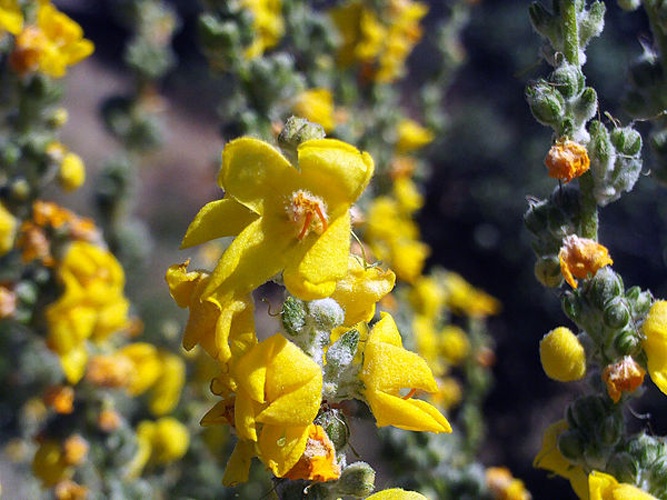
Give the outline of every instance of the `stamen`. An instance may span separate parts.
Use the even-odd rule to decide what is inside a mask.
[[[290,219],[299,230],[297,237],[298,240],[302,240],[312,231],[318,234],[322,234],[328,227],[328,219],[326,211],[326,204],[321,198],[305,190],[299,190],[292,193],[291,198],[286,207],[286,211]]]
[[[404,400],[406,400],[411,398],[416,394],[417,390],[416,388],[412,388],[406,395],[401,398]]]

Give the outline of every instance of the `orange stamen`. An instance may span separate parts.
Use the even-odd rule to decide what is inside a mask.
[[[416,394],[417,390],[416,388],[412,388],[406,395],[401,398],[404,400],[406,400],[411,398]]]
[[[302,240],[307,234],[313,217],[313,213],[309,211],[309,212],[306,213],[303,226],[298,236],[297,237],[298,240]]]

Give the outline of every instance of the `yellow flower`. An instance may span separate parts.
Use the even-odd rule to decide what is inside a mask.
[[[284,24],[282,16],[282,0],[241,0],[241,6],[249,10],[253,16],[253,26],[254,38],[252,43],[246,50],[245,54],[246,58],[250,59],[261,56],[265,51],[277,45],[284,33]]]
[[[180,307],[189,307],[190,313],[183,337],[183,346],[188,351],[198,344],[214,359],[224,364],[234,355],[238,356],[257,342],[254,321],[254,308],[252,297],[248,294],[242,297],[234,295],[221,300],[216,295],[202,300],[202,294],[211,279],[209,273],[198,271],[187,271],[189,260],[184,263],[170,266],[166,274],[166,280],[169,286],[171,295]]]
[[[128,326],[128,315],[129,303],[123,294],[124,274],[122,267],[111,253],[87,242],[75,241],[70,244],[56,273],[64,288],[64,292],[58,300],[47,307],[45,313],[49,331],[47,341],[50,348],[60,355],[69,382],[75,383],[82,377],[87,357],[84,343],[88,338],[97,341],[106,339],[109,335]]]
[[[326,133],[330,133],[335,129],[336,125],[334,117],[334,103],[332,94],[328,89],[322,88],[315,88],[304,91],[298,95],[292,107],[292,112],[296,115],[309,121],[321,125]]]
[[[526,489],[524,484],[521,480],[514,478],[510,470],[505,467],[489,467],[485,473],[487,484],[492,494],[494,499],[501,500],[529,500],[532,498],[530,494]]]
[[[393,185],[392,193],[397,202],[401,212],[410,214],[414,213],[423,207],[424,202],[424,198],[422,194],[419,190],[416,184],[411,178],[405,177],[400,177],[394,180]]]
[[[422,315],[435,320],[439,318],[442,312],[446,297],[444,288],[439,280],[432,276],[420,276],[414,283],[409,292],[409,297],[410,303],[416,314]]]
[[[284,477],[293,480],[302,480],[322,482],[330,481],[338,479],[341,473],[340,466],[336,460],[335,447],[325,431],[321,426],[312,423],[309,427],[309,434],[308,439],[304,453],[297,463]]]
[[[337,281],[346,275],[350,245],[350,208],[366,187],[373,172],[373,162],[370,156],[345,143],[333,139],[310,140],[298,146],[298,169],[290,164],[285,157],[267,143],[251,138],[241,138],[229,143],[224,150],[222,167],[217,181],[226,193],[225,198],[207,204],[199,213],[188,229],[182,245],[187,247],[224,236],[237,236],[223,254],[202,295],[204,299],[214,294],[224,296],[234,293],[247,294],[282,271],[284,284],[290,293],[307,301],[328,296],[334,291]]]
[[[589,496],[590,500],[657,500],[657,498],[650,494],[633,485],[625,483],[620,483],[611,475],[597,471],[592,471],[588,477]]]
[[[565,280],[572,288],[576,289],[578,284],[575,278],[584,279],[595,275],[598,270],[613,263],[607,248],[593,240],[585,238],[581,238],[574,234],[565,237],[558,255],[560,264],[561,272]]]
[[[63,157],[58,173],[58,181],[61,187],[66,191],[73,191],[82,186],[85,181],[86,170],[83,161],[79,155],[69,152]]]
[[[364,62],[369,62],[379,54],[382,45],[382,41],[387,32],[373,11],[364,7],[360,1],[353,1],[332,9],[329,13],[341,36],[342,42],[338,51],[338,61],[341,66],[348,67],[359,61]]]
[[[417,492],[404,490],[399,488],[391,488],[393,489],[384,490],[380,491],[369,496],[366,500],[429,500],[425,496]]]
[[[566,140],[558,142],[551,147],[545,159],[545,163],[550,177],[562,180],[567,183],[580,176],[588,170],[590,166],[590,160],[586,148],[582,145],[570,140]]]
[[[16,35],[22,31],[24,20],[20,4],[19,4],[18,0],[0,0],[0,30],[9,32],[10,33]]]
[[[575,334],[569,329],[565,327],[558,327],[545,335],[540,342],[539,346],[541,363],[545,372],[551,379],[563,382],[573,381],[582,379],[586,372],[586,358],[584,348]]]
[[[66,462],[63,449],[60,443],[52,439],[48,439],[41,442],[34,456],[32,463],[32,470],[36,477],[41,480],[43,486],[47,488],[52,487],[61,481],[70,477],[74,472],[73,467]]]
[[[60,78],[65,76],[67,67],[76,64],[90,55],[95,50],[92,42],[83,38],[83,31],[79,25],[48,2],[41,2],[37,14],[37,24],[28,26],[16,37],[14,50],[10,56],[10,61],[14,69],[21,74],[39,71],[54,78]]]
[[[296,346],[277,334],[253,346],[239,358],[232,358],[229,368],[236,394],[217,403],[202,420],[202,424],[223,423],[233,418],[233,423],[240,440],[253,442],[258,456],[272,471],[277,477],[283,477],[299,461],[305,450],[309,435],[309,428],[320,408],[322,387],[322,374],[320,366]],[[247,475],[247,470],[241,466],[249,465],[250,446],[238,444],[238,452],[233,453],[235,472],[228,480],[236,482]],[[233,401],[233,411],[230,406]]]
[[[362,321],[370,321],[374,316],[377,303],[392,290],[395,284],[395,274],[390,270],[384,270],[376,266],[367,266],[357,257],[349,255],[348,264],[348,273],[344,278],[338,281],[334,293],[330,296],[345,310],[344,326],[351,326]]]
[[[646,371],[630,356],[625,356],[619,360],[605,367],[602,374],[602,378],[606,385],[609,396],[616,404],[620,401],[622,394],[626,392],[630,393],[634,391],[643,384]]]
[[[463,329],[455,325],[446,325],[441,331],[439,335],[439,349],[442,356],[445,360],[453,365],[459,365],[469,355],[471,348],[468,336]]]
[[[458,274],[452,272],[448,272],[443,275],[443,282],[446,296],[445,302],[455,313],[478,317],[482,317],[499,313],[501,308],[500,302],[490,295],[474,287]]]
[[[435,137],[432,132],[415,121],[410,119],[402,119],[397,126],[397,135],[396,150],[398,154],[404,154],[422,148],[432,142]]]
[[[580,499],[588,499],[588,480],[585,472],[580,466],[576,466],[569,462],[560,452],[557,445],[559,436],[569,428],[565,420],[560,420],[551,425],[545,430],[541,450],[537,453],[532,466],[552,472],[564,478],[569,480],[573,489]]]
[[[137,425],[137,451],[127,467],[129,478],[138,477],[146,465],[150,464],[159,465],[165,465],[176,461],[182,458],[188,450],[190,442],[190,436],[187,427],[173,417],[163,417],[155,421],[144,420]]]
[[[405,350],[402,345],[402,341],[393,318],[388,313],[382,313],[381,318],[373,327],[369,335],[363,354],[363,365],[359,376],[364,384],[363,394],[369,405],[379,427],[391,425],[408,430],[437,432],[451,432],[451,426],[444,416],[434,407],[425,401],[414,399],[410,397],[418,390],[434,394],[438,389],[437,384],[425,360],[415,353]]]
[[[4,204],[0,203],[0,256],[4,255],[10,251],[14,247],[14,243],[16,238],[17,225],[18,225],[17,219],[5,208]]]
[[[651,307],[647,317],[642,327],[643,338],[642,347],[646,355],[648,372],[655,385],[665,394],[667,394],[667,301],[661,300],[655,302]]]

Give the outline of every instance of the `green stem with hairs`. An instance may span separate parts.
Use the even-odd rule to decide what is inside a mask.
[[[598,209],[597,202],[593,194],[594,184],[593,174],[589,171],[579,178],[579,184],[581,199],[581,237],[588,238],[597,241],[598,237]]]
[[[579,66],[579,29],[577,20],[578,0],[560,0],[560,10],[562,22],[563,47],[564,55],[567,61],[575,66]]]

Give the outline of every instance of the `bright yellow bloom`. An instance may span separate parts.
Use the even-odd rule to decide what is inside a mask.
[[[598,270],[613,263],[607,248],[593,240],[585,238],[581,238],[574,234],[564,237],[558,256],[560,264],[561,272],[565,280],[572,288],[576,289],[578,284],[575,278],[584,279],[595,275]]]
[[[451,364],[456,366],[463,362],[469,354],[471,350],[470,342],[467,334],[463,329],[455,325],[447,325],[439,332],[439,347],[440,353],[445,360]]]
[[[59,355],[68,380],[73,384],[83,376],[87,356],[84,343],[88,338],[97,341],[103,340],[113,333],[125,328],[128,324],[129,303],[123,294],[124,274],[122,267],[111,253],[87,242],[75,241],[70,244],[57,271],[58,280],[64,285],[64,292],[58,300],[47,307],[45,314],[49,330],[47,341],[49,347]]]
[[[620,483],[611,475],[597,471],[592,471],[588,477],[589,496],[590,500],[657,500],[657,498],[650,494],[633,485],[625,483]]]
[[[418,188],[416,183],[410,177],[399,177],[394,180],[392,192],[394,198],[395,198],[402,213],[414,213],[422,208],[424,204],[424,197]]]
[[[425,496],[417,492],[404,490],[399,488],[391,488],[393,489],[384,490],[380,491],[369,496],[366,500],[429,500]]]
[[[181,459],[189,449],[190,437],[187,427],[173,417],[163,417],[155,421],[143,420],[137,427],[137,451],[128,465],[128,477],[133,478],[139,476],[146,464],[165,465]]]
[[[252,43],[246,50],[245,54],[246,58],[250,59],[261,56],[266,50],[271,48],[278,44],[284,33],[284,24],[282,16],[282,0],[241,0],[241,6],[249,10],[253,16],[253,26],[254,38]]]
[[[19,4],[18,0],[0,0],[0,31],[6,31],[12,34],[16,35],[20,33],[23,27],[24,20],[20,4]]]
[[[413,399],[412,395],[419,390],[430,393],[437,393],[438,387],[432,373],[425,360],[415,353],[405,350],[402,345],[402,341],[393,318],[388,313],[382,313],[381,318],[371,329],[363,354],[363,365],[359,376],[364,384],[363,394],[369,405],[379,427],[391,425],[408,430],[437,432],[451,432],[451,426],[444,416],[434,407],[425,401]]]
[[[584,348],[575,334],[569,329],[565,327],[558,327],[545,335],[540,342],[539,346],[541,363],[544,370],[548,377],[554,380],[565,382],[579,380],[584,377],[586,370],[586,357]]]
[[[170,266],[166,274],[166,280],[169,286],[171,295],[180,307],[189,307],[190,313],[183,337],[183,346],[188,351],[198,344],[214,359],[225,364],[233,355],[237,356],[244,352],[251,346],[257,343],[254,321],[254,305],[250,294],[240,297],[233,295],[222,301],[216,295],[202,300],[202,294],[208,285],[210,278],[209,273],[198,271],[187,271],[189,260],[184,263]]]
[[[445,302],[452,311],[459,314],[465,314],[476,317],[481,317],[498,314],[502,306],[499,301],[485,292],[474,287],[458,274],[452,272],[448,272],[443,275],[443,282],[446,296]]]
[[[309,436],[304,453],[297,463],[284,477],[294,480],[302,480],[322,482],[330,481],[338,479],[341,473],[340,467],[336,459],[336,451],[333,443],[325,431],[321,426],[312,423],[309,427]]]
[[[23,74],[38,71],[54,78],[60,78],[65,76],[67,67],[74,65],[92,54],[94,47],[92,42],[83,38],[83,32],[80,26],[66,15],[47,2],[41,2],[37,14],[37,24],[28,26],[16,37],[15,48],[10,57],[10,61],[13,67],[19,74]]]
[[[630,356],[625,356],[619,360],[605,367],[602,374],[602,378],[606,385],[609,396],[615,403],[619,402],[623,393],[630,393],[634,391],[643,384],[646,371]]]
[[[380,51],[383,39],[386,35],[386,31],[373,11],[364,7],[360,1],[353,1],[330,10],[330,14],[342,38],[342,42],[338,52],[338,60],[342,67],[349,67],[358,61],[365,62],[370,62],[377,56]]]
[[[574,465],[567,460],[560,452],[557,445],[559,436],[569,428],[565,420],[560,420],[549,426],[544,433],[542,447],[535,458],[533,464],[534,467],[547,470],[569,480],[574,491],[582,499],[588,499],[588,479],[583,469],[579,466]]]
[[[253,138],[243,138],[230,142],[224,149],[222,167],[217,181],[226,193],[223,199],[209,203],[201,210],[188,229],[181,246],[187,247],[225,236],[237,236],[222,256],[201,298],[213,295],[247,294],[282,271],[284,284],[290,293],[307,301],[328,296],[334,291],[337,281],[346,275],[350,245],[350,208],[366,187],[373,172],[373,162],[370,156],[343,142],[331,139],[309,140],[298,146],[298,169],[290,164],[285,157],[267,143]]]
[[[582,145],[570,140],[567,140],[558,142],[551,147],[545,159],[545,164],[547,167],[549,176],[553,178],[559,179],[567,183],[580,176],[588,170],[590,166],[590,160],[586,148]]]
[[[311,122],[321,125],[326,133],[330,133],[335,129],[336,125],[334,117],[334,103],[332,94],[328,89],[322,88],[315,88],[304,91],[298,95],[292,107],[292,112],[299,117],[304,118]]]
[[[405,154],[424,147],[433,141],[435,136],[432,132],[415,121],[410,119],[404,119],[397,125],[397,135],[396,150],[398,154]]]
[[[85,181],[86,171],[83,161],[79,155],[69,152],[63,157],[58,173],[58,183],[64,190],[69,192],[77,189],[82,186]]]
[[[446,298],[445,290],[440,281],[434,276],[420,276],[410,289],[409,294],[410,303],[416,314],[422,315],[432,319],[436,320],[440,317]]]
[[[642,346],[647,358],[647,366],[650,377],[658,388],[665,394],[667,394],[667,301],[661,300],[655,302],[651,307],[642,328],[643,337]]]
[[[18,225],[17,219],[5,208],[4,204],[0,203],[0,256],[4,255],[10,251],[14,247],[14,243],[16,238],[17,225]]]
[[[362,321],[370,321],[374,316],[377,303],[392,290],[395,284],[395,274],[390,270],[385,270],[376,266],[367,266],[357,257],[349,255],[348,264],[348,273],[344,278],[338,281],[334,292],[331,296],[345,311],[344,326],[351,326]]]
[[[489,467],[485,473],[487,484],[495,500],[529,500],[532,498],[530,494],[526,489],[524,484],[521,480],[514,478],[510,470],[505,467]]]

